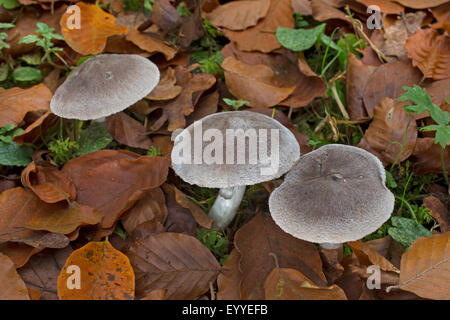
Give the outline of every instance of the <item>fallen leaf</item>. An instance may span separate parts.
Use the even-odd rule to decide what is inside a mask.
[[[219,96],[219,91],[215,91],[209,94],[204,94],[199,100],[195,108],[193,113],[192,113],[186,118],[186,122],[187,126],[193,123],[196,121],[201,119],[208,115],[216,113],[218,108]]]
[[[312,15],[314,19],[321,22],[324,21],[332,19],[337,19],[345,21],[349,20],[348,19],[343,11],[342,11],[330,5],[327,1],[323,0],[312,0],[311,3]]]
[[[289,96],[294,91],[295,87],[278,87],[275,83],[275,73],[267,66],[262,64],[252,66],[244,63],[232,57],[228,57],[223,60],[222,66],[225,71],[225,78],[228,89],[234,96],[240,99],[249,101],[250,105],[256,107],[270,107],[276,105]]]
[[[165,289],[160,289],[149,292],[145,297],[144,297],[139,300],[165,300],[166,291],[168,291]]]
[[[343,258],[343,246],[338,249],[327,249],[320,247],[320,254],[323,265],[323,271],[327,279],[329,284],[332,284],[343,275],[344,269],[341,263]]]
[[[364,89],[369,79],[372,74],[376,69],[376,67],[364,64],[363,61],[358,59],[354,54],[350,53],[348,57],[347,69],[346,78],[346,86],[347,108],[351,120],[360,120],[367,119],[368,115],[364,107],[363,98]]]
[[[105,49],[107,38],[114,35],[126,34],[128,30],[126,27],[120,26],[115,24],[116,18],[112,15],[105,12],[99,7],[95,5],[90,5],[83,2],[78,2],[77,5],[80,9],[80,28],[74,28],[70,29],[69,19],[72,14],[64,13],[61,18],[60,23],[61,30],[67,44],[74,50],[79,53],[84,55],[97,54],[101,53]]]
[[[106,126],[108,131],[115,140],[120,143],[131,147],[144,149],[148,149],[152,146],[152,142],[148,135],[146,128],[138,121],[123,112],[119,112],[110,116],[106,118]]]
[[[412,86],[415,84],[419,83],[422,78],[420,70],[413,67],[410,63],[403,61],[395,61],[397,62],[388,63],[381,65],[370,77],[364,90],[363,98],[365,107],[367,112],[370,117],[373,117],[374,113],[374,109],[379,103],[381,99],[386,97],[396,99],[400,97],[404,93],[403,86]]]
[[[450,232],[442,234],[437,234],[427,238],[418,238],[402,256],[400,271],[400,280],[399,287],[404,290],[412,292],[424,298],[442,300],[448,299],[450,295],[450,251],[449,240]]]
[[[47,249],[42,252],[38,253],[32,257],[25,267],[18,269],[19,273],[29,290],[37,290],[40,294],[39,300],[57,300],[57,278],[67,259],[73,251],[70,247],[62,249]]]
[[[13,139],[17,144],[22,145],[25,143],[34,143],[41,138],[41,131],[43,132],[58,118],[49,111],[45,113],[30,125],[21,133]]]
[[[18,125],[24,118],[27,112],[43,110],[48,111],[50,110],[50,101],[52,97],[52,93],[44,84],[40,84],[27,89],[16,87],[9,89],[0,88],[0,127],[10,124]]]
[[[397,272],[398,270],[392,263],[366,243],[360,241],[355,241],[347,243],[352,247],[353,251],[358,258],[361,264],[365,266],[375,265],[379,266],[381,270],[386,271],[393,272]]]
[[[146,51],[151,54],[160,53],[164,54],[164,55],[167,60],[171,60],[177,53],[177,49],[172,47],[168,45],[164,41],[149,33],[143,33],[135,29],[131,29],[126,36],[127,40],[133,43],[141,49]]]
[[[170,0],[155,0],[155,1],[152,7],[151,14],[151,20],[161,29],[166,32],[171,30],[175,30],[181,23],[181,18],[176,9],[171,3]]]
[[[270,4],[270,0],[241,0],[227,3],[216,8],[212,12],[205,14],[204,18],[217,27],[224,27],[231,30],[243,30],[249,27],[255,26],[261,18],[264,18],[268,12]]]
[[[426,208],[430,209],[430,215],[439,223],[439,227],[442,233],[444,233],[450,231],[449,224],[449,218],[448,211],[442,202],[437,198],[433,196],[428,196],[423,199],[423,204]]]
[[[436,80],[440,80],[448,78],[450,74],[450,38],[446,35],[441,35],[434,29],[427,29],[418,31],[406,41],[405,46],[404,46],[408,52],[408,57],[412,59],[413,65],[418,67],[422,72],[425,78],[432,78]]]
[[[217,298],[219,300],[240,300],[240,284],[242,277],[242,275],[239,269],[239,262],[241,257],[239,251],[234,248],[229,255],[225,263],[222,268],[222,270],[217,279],[217,287],[218,285]]]
[[[336,285],[333,285],[329,287],[319,287],[297,270],[289,268],[274,268],[265,281],[264,288],[265,286],[265,298],[269,300],[347,300],[346,296],[343,290]]]
[[[107,241],[103,242],[89,242],[88,244],[72,253],[67,260],[58,277],[57,285],[58,291],[58,296],[60,300],[133,300],[135,287],[135,276],[129,260],[124,254],[117,250]],[[72,281],[71,277],[74,272],[71,266],[78,266],[80,273],[80,288],[69,288],[68,284]]]
[[[404,10],[403,6],[402,6],[395,2],[390,0],[355,0],[358,2],[363,4],[368,7],[372,5],[375,5],[379,7],[381,12],[387,14],[394,14],[398,15],[402,13]]]
[[[450,33],[450,2],[448,2],[432,9],[431,9],[433,16],[436,18],[437,22],[433,24],[430,26],[436,29],[443,29],[448,33]]]
[[[264,290],[264,281],[276,265],[274,255],[279,266],[283,268],[296,268],[302,272],[317,285],[321,286],[326,285],[325,277],[322,271],[322,265],[320,256],[313,244],[293,237],[288,234],[283,232],[273,221],[270,217],[258,213],[251,221],[242,227],[236,232],[234,240],[236,249],[241,253],[240,268],[242,272],[242,278],[240,290],[242,299],[264,299],[265,295]]]
[[[0,281],[2,284],[2,289],[0,292],[0,300],[30,300],[26,286],[22,279],[17,272],[14,264],[9,257],[1,253],[0,254]]]
[[[167,208],[165,202],[165,197],[163,192],[160,187],[152,189],[145,192],[143,197],[139,200],[136,203],[131,209],[127,211],[121,219],[122,224],[125,230],[130,234],[141,224],[148,222],[154,221],[162,226],[164,225],[166,219],[167,213]]]
[[[276,29],[279,27],[294,28],[293,12],[294,13],[290,3],[291,0],[271,0],[269,9],[266,17],[255,26],[242,31],[224,30],[225,36],[236,43],[237,47],[241,50],[246,51],[253,51],[270,52],[281,47],[275,36]]]
[[[417,9],[422,9],[435,7],[442,4],[446,3],[448,0],[428,0],[424,2],[425,1],[419,0],[394,0],[397,2],[401,4],[406,7]]]
[[[151,235],[133,244],[127,253],[136,273],[136,294],[137,298],[142,298],[154,290],[167,289],[165,297],[167,300],[180,299],[188,300],[193,299],[203,294],[208,291],[210,282],[214,282],[220,270],[220,266],[213,254],[194,237],[183,234],[166,232],[161,234]]]
[[[291,0],[291,4],[293,9],[295,13],[299,12],[300,13],[303,15],[312,15],[312,11],[311,7],[310,0]]]
[[[22,243],[12,242],[8,242],[6,243],[0,244],[0,252],[8,256],[15,264],[16,268],[20,268],[24,266],[29,260],[33,255],[43,250],[45,248],[36,248]]]
[[[395,102],[393,99],[385,98],[380,101],[379,105],[375,107],[373,119],[365,133],[364,138],[370,147],[368,150],[369,152],[373,150],[380,155],[380,160],[384,163],[398,163],[408,158],[413,152],[415,147],[417,136],[417,129],[416,120],[404,110],[402,102]],[[363,143],[360,147],[364,147]]]
[[[62,171],[71,177],[77,191],[77,202],[84,205],[94,208],[106,215],[101,224],[102,228],[111,228],[124,212],[132,207],[134,203],[142,197],[145,191],[159,186],[166,180],[168,172],[168,164],[167,160],[161,157],[149,156],[142,156],[128,151],[102,150],[80,156],[67,162],[63,168]]]
[[[22,171],[21,178],[21,183],[32,191],[43,201],[49,203],[54,203],[65,200],[74,200],[76,196],[76,192],[75,187],[69,177],[54,167],[45,167],[37,165],[33,161]]]
[[[152,100],[168,100],[172,99],[176,97],[180,94],[182,90],[182,86],[175,85],[176,81],[175,73],[175,69],[168,67],[162,75],[160,80],[158,84],[146,98]]]
[[[413,169],[414,173],[419,175],[433,172],[434,173],[442,173],[441,155],[440,157],[441,149],[439,144],[435,144],[435,138],[417,138],[416,145],[414,151],[412,155],[411,160],[414,164]],[[447,172],[450,172],[450,148],[444,148],[444,161]]]

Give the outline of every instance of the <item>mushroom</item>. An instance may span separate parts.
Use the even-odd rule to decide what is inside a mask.
[[[132,54],[101,54],[87,60],[72,72],[62,85],[57,89],[49,105],[53,113],[62,118],[84,120],[103,119],[107,116],[120,112],[149,94],[159,82],[160,73],[156,65],[146,58]]]
[[[362,149],[348,145],[330,144],[322,147],[303,156],[299,160],[286,175],[283,183],[273,191],[269,199],[269,209],[274,220],[282,230],[297,238],[316,243],[327,249],[337,249],[345,242],[358,240],[375,231],[385,222],[389,219],[394,207],[394,196],[385,185],[385,171],[383,165],[377,157]]]
[[[172,138],[175,141],[171,156],[172,160],[172,167],[177,175],[181,177],[185,182],[208,188],[220,188],[218,196],[208,215],[214,220],[214,227],[221,229],[225,228],[233,219],[238,209],[247,185],[252,185],[277,178],[286,173],[297,160],[300,154],[300,147],[293,134],[276,120],[263,114],[246,111],[232,111],[209,115],[194,123],[180,132],[175,132]]]

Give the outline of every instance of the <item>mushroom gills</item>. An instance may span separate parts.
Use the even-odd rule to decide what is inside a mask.
[[[220,189],[219,193],[213,205],[208,214],[214,221],[213,227],[215,228],[222,229],[228,226],[234,218],[238,210],[243,197],[245,193],[246,185],[242,186],[238,186],[231,188],[224,188]]]

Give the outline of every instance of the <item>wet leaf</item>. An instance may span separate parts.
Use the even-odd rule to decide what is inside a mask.
[[[124,254],[117,250],[107,241],[103,242],[91,242],[79,249],[74,251],[67,260],[58,277],[58,296],[60,300],[133,300],[134,296],[135,282],[135,276],[129,260]],[[73,270],[67,269],[71,266],[78,266],[80,273],[80,289],[75,288],[69,289],[67,284],[71,281],[70,277],[73,273]]]
[[[80,23],[81,27],[78,29],[76,28],[70,29],[69,18],[72,14],[64,13],[60,21],[61,30],[66,42],[72,49],[81,54],[85,55],[101,53],[105,47],[107,38],[114,35],[126,34],[127,28],[115,24],[115,17],[105,12],[99,7],[95,5],[90,5],[83,2],[78,2],[77,5],[80,9],[80,15],[81,19]]]
[[[22,279],[17,272],[13,262],[4,254],[0,253],[0,281],[2,284],[2,289],[0,293],[0,300],[30,300],[26,286]]]
[[[182,234],[166,232],[161,234],[151,235],[133,244],[127,253],[134,268],[136,275],[136,294],[137,298],[142,298],[154,290],[167,289],[165,298],[169,300],[176,299],[193,299],[201,295],[209,290],[209,283],[215,281],[220,270],[220,266],[210,251],[205,247],[194,237]]]
[[[450,295],[450,275],[449,271],[450,259],[449,232],[442,234],[434,235],[428,238],[420,238],[416,240],[402,257],[400,272],[400,288],[414,293],[424,298],[433,299],[447,299]]]

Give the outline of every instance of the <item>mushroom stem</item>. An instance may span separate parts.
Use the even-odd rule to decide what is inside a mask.
[[[106,117],[99,117],[101,118],[93,119],[94,122],[98,122],[101,123],[106,121]]]
[[[338,249],[344,244],[340,243],[320,243],[320,247],[324,248],[325,249],[331,250]]]
[[[224,188],[220,189],[219,193],[210,211],[209,210],[209,215],[214,221],[213,228],[223,229],[228,226],[235,216],[244,195],[246,186],[243,186],[237,186],[233,188]]]

